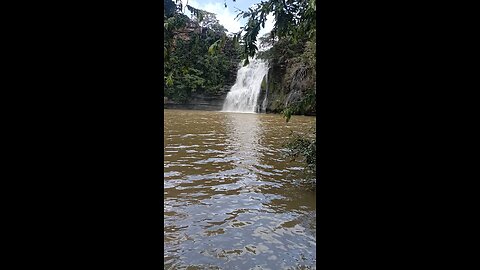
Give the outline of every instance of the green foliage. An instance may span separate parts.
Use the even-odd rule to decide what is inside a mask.
[[[211,55],[217,54],[221,52],[221,50],[225,47],[226,39],[227,41],[227,36],[223,36],[222,38],[216,41],[209,47],[208,52]]]
[[[315,113],[316,99],[316,44],[315,27],[310,27],[307,33],[301,28],[305,29],[304,23],[297,23],[299,29],[286,29],[290,27],[280,23],[276,25],[276,29],[283,29],[282,35],[277,33],[277,36],[271,35],[265,35],[259,39],[263,43],[273,45],[269,50],[256,53],[256,57],[268,60],[271,66],[275,71],[270,79],[276,81],[276,91],[284,94],[277,94],[275,101],[271,103],[273,111],[281,112],[288,123],[292,115],[301,114],[311,114]],[[310,21],[314,22],[314,18],[309,17]],[[294,96],[289,94],[295,92]],[[314,11],[312,7],[309,11]]]
[[[172,73],[171,73],[166,77],[165,82],[166,80],[166,85],[168,86],[172,86],[173,84]]]
[[[172,16],[164,18],[165,53],[164,72],[164,96],[179,102],[187,102],[191,97],[193,93],[206,93],[212,95],[218,94],[222,87],[231,83],[235,76],[239,59],[238,42],[235,37],[229,37],[225,34],[226,29],[219,24],[214,14],[188,6],[184,6],[192,13],[192,20],[182,13],[179,7]]]
[[[290,121],[291,117],[295,111],[296,110],[291,107],[286,107],[288,108],[285,108],[282,112],[283,117],[285,118],[287,123]]]
[[[315,136],[316,132],[314,130],[313,133],[308,136],[298,134],[294,133],[291,140],[287,143],[286,147],[288,150],[287,155],[296,160],[299,160],[305,163],[308,170],[315,173],[316,171],[316,159],[317,155],[316,150],[316,140]]]
[[[260,29],[264,27],[267,15],[273,13],[275,20],[275,24],[272,31],[272,38],[275,37],[282,39],[287,39],[294,44],[299,43],[303,43],[307,40],[312,40],[316,32],[316,7],[315,0],[269,0],[264,1],[247,11],[242,11],[238,13],[237,17],[248,18],[248,22],[243,29],[245,33],[242,38],[243,42],[243,56],[247,62],[249,57],[253,57],[256,53],[258,49],[256,45],[257,41],[257,36]]]

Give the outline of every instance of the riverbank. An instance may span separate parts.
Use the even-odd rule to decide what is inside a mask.
[[[222,111],[223,107],[224,100],[219,99],[215,98],[211,99],[207,98],[195,98],[190,101],[186,103],[181,103],[172,101],[165,97],[164,100],[164,109],[185,110],[213,111]],[[266,113],[269,114],[281,114],[281,111],[272,111],[267,108]],[[316,116],[316,112],[308,112],[300,115],[309,116]]]

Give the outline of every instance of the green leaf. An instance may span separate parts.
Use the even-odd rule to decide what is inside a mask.
[[[171,72],[167,78],[166,82],[167,86],[171,86],[173,85],[173,81],[172,74]]]
[[[214,43],[210,46],[209,45],[208,53],[211,55],[213,55],[215,52],[218,45],[218,41],[217,41]]]

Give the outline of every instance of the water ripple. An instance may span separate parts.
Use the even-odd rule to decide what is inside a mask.
[[[164,249],[164,262],[166,269],[238,269],[288,269],[295,268],[314,269],[316,259],[315,192],[294,183],[303,171],[300,163],[291,162],[283,157],[282,150],[291,130],[301,131],[314,125],[315,118],[303,117],[296,117],[297,125],[287,124],[279,115],[266,115],[192,111],[165,110],[164,157]]]

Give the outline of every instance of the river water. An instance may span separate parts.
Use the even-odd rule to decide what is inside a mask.
[[[282,156],[284,145],[292,132],[308,132],[315,124],[315,117],[294,116],[288,125],[280,115],[181,110],[164,110],[164,269],[315,269],[316,257],[316,204],[315,191],[311,184],[301,180],[307,177],[300,163]]]

